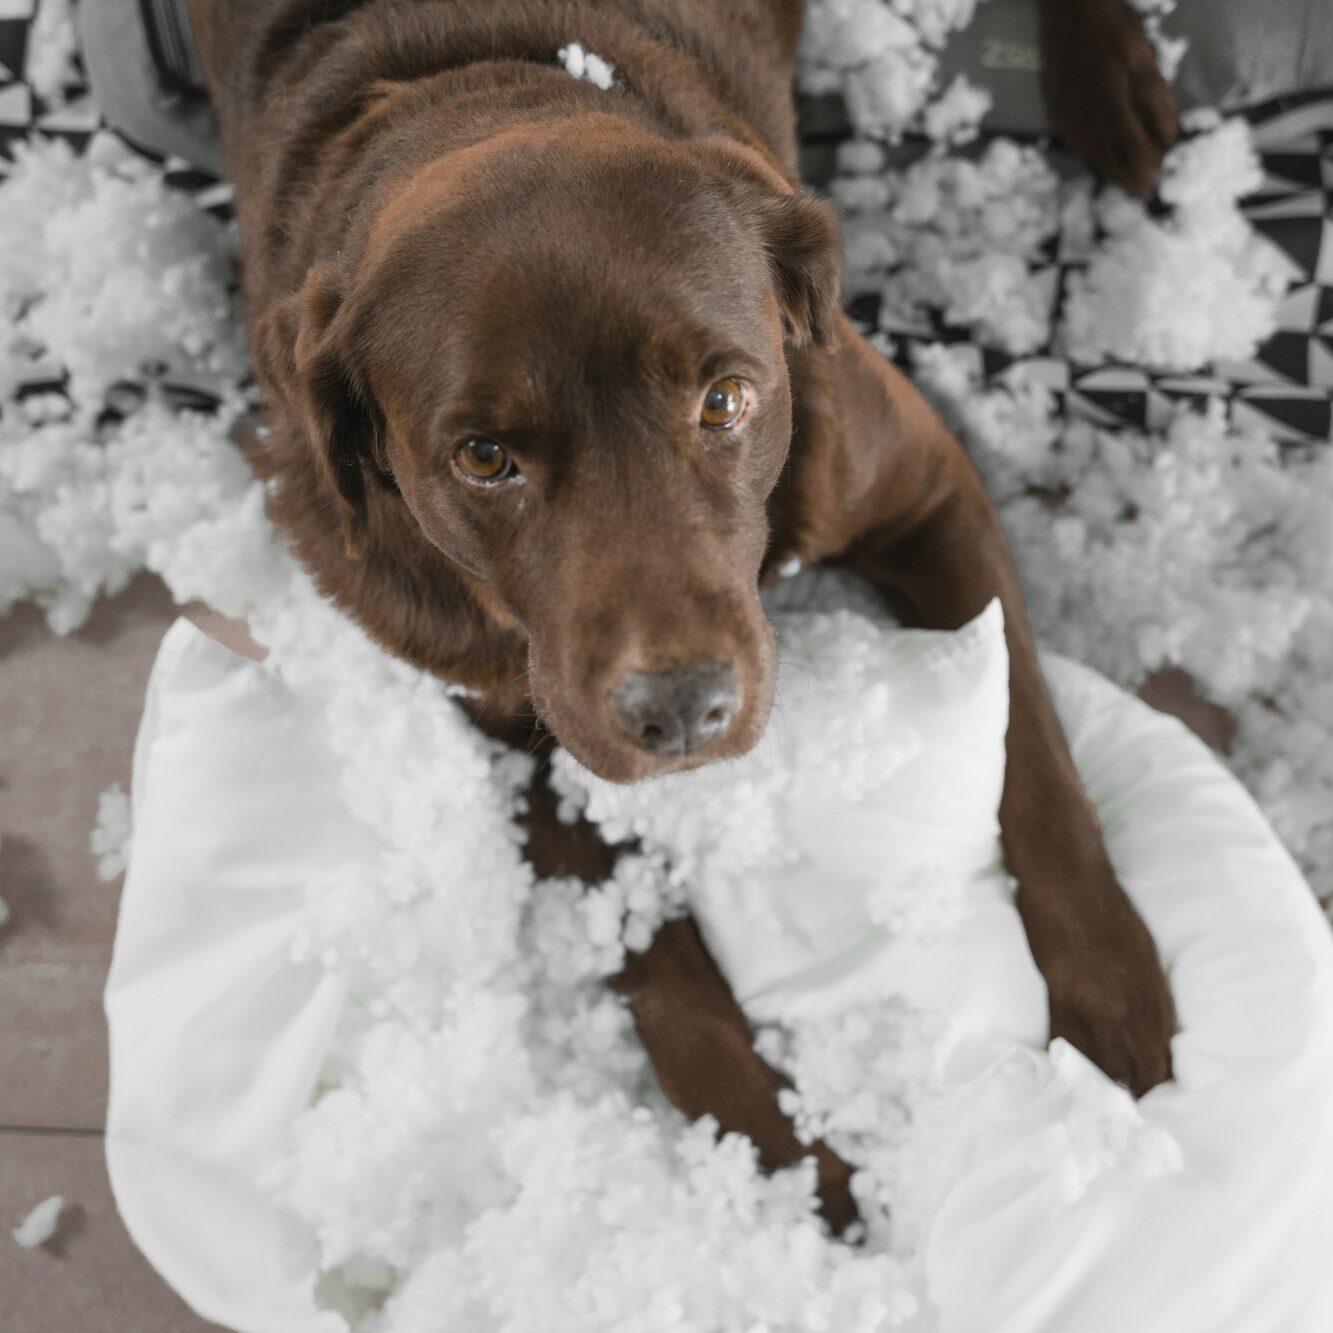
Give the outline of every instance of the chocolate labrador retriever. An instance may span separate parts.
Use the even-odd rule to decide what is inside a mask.
[[[479,693],[492,729],[532,716],[597,773],[621,781],[743,754],[762,734],[772,701],[777,646],[756,590],[786,560],[836,562],[870,580],[911,623],[954,629],[999,596],[1005,611],[1013,683],[1002,833],[1033,955],[1049,987],[1051,1027],[1140,1094],[1169,1076],[1173,1004],[1152,940],[1117,881],[1042,680],[1015,573],[997,517],[964,451],[916,392],[840,314],[840,246],[834,215],[798,188],[792,86],[802,0],[193,0],[193,17],[236,185],[255,366],[270,399],[271,428],[254,461],[272,482],[271,511],[324,591],[392,652]],[[670,923],[618,978],[665,1093],[684,1112],[750,1135],[766,1169],[816,1156],[823,1213],[839,1229],[856,1215],[847,1167],[824,1144],[802,1145],[776,1103],[781,1080],[752,1050],[750,1029],[690,919]],[[1049,0],[1052,98],[1105,168],[1137,186],[1156,167],[1168,128],[1142,30],[1122,0]],[[615,68],[609,87],[570,77],[556,53],[577,42]],[[1095,40],[1101,104],[1071,59]]]

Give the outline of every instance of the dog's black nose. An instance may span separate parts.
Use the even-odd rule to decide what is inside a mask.
[[[655,755],[679,755],[698,751],[727,731],[740,704],[740,686],[731,667],[719,662],[711,661],[660,672],[634,672],[625,676],[611,693],[612,710],[620,727],[640,749]]]

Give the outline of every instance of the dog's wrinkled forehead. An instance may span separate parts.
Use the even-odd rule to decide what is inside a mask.
[[[586,310],[566,322],[550,318],[551,306],[541,307],[539,293],[532,290],[533,318],[524,324],[479,323],[439,380],[441,413],[454,425],[467,429],[513,430],[539,422],[564,424],[573,434],[637,433],[640,429],[664,425],[673,403],[690,404],[709,383],[723,375],[759,368],[761,353],[685,317],[618,312],[619,318],[600,319]]]
[[[547,414],[554,403],[614,411],[636,398],[642,411],[657,397],[707,384],[709,376],[756,368],[774,355],[774,307],[762,248],[737,220],[705,174],[680,163],[634,163],[617,154],[541,174],[538,163],[509,162],[400,237],[383,271],[383,306],[395,319],[379,323],[376,378],[396,383],[395,398],[430,385],[437,407],[447,401],[460,415]]]
[[[530,254],[512,270],[494,273],[491,284],[480,285],[458,328],[467,332],[452,349],[457,376],[472,386],[492,386],[567,401],[592,395],[610,401],[627,391],[649,396],[701,389],[710,374],[735,373],[762,359],[766,344],[758,300],[725,267],[715,275],[697,271],[693,282],[669,279],[657,284],[644,274],[645,265],[628,254],[602,262],[593,253],[570,262],[560,254],[545,262]]]

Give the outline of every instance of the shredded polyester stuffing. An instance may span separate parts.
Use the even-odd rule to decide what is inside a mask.
[[[60,1196],[51,1196],[36,1205],[17,1227],[11,1233],[17,1245],[25,1249],[35,1249],[45,1244],[54,1237],[58,1228],[60,1215],[64,1207],[64,1199]]]
[[[98,877],[104,882],[110,882],[118,878],[124,871],[128,862],[130,846],[131,826],[129,797],[117,782],[100,794],[96,820],[90,839],[90,849],[97,860]]]

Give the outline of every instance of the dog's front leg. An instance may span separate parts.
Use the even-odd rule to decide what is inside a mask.
[[[904,378],[844,320],[834,350],[812,349],[792,365],[798,404],[793,479],[814,468],[838,479],[841,531],[831,534],[827,494],[823,520],[806,518],[806,533],[823,530],[824,553],[869,579],[910,621],[927,628],[958,629],[998,596],[1003,606],[1010,663],[1011,693],[1006,772],[1000,815],[1005,860],[1019,883],[1017,900],[1034,959],[1048,986],[1051,1034],[1070,1040],[1114,1078],[1141,1094],[1170,1076],[1170,1043],[1175,1023],[1170,993],[1153,941],[1121,887],[1106,853],[1095,811],[1082,787],[1040,671],[1019,582],[997,514],[962,447]]]
[[[743,1133],[755,1144],[761,1168],[771,1171],[813,1156],[817,1160],[819,1209],[836,1234],[858,1218],[850,1187],[851,1169],[823,1143],[803,1144],[797,1139],[791,1120],[778,1108],[778,1093],[789,1084],[754,1051],[751,1027],[708,950],[692,917],[664,923],[644,952],[627,952],[624,966],[609,984],[627,999],[639,1035],[665,1096],[690,1119],[713,1114],[721,1131]],[[574,875],[595,884],[610,875],[622,849],[604,843],[596,827],[580,819],[571,825],[558,816],[558,801],[547,780],[554,739],[543,730],[533,733],[531,718],[510,718],[474,704],[468,709],[483,731],[538,756],[538,767],[524,803],[525,855],[539,878]]]
[[[625,968],[612,981],[612,986],[627,997],[639,1033],[665,1096],[689,1118],[714,1115],[722,1132],[742,1132],[757,1146],[760,1165],[769,1172],[814,1155],[818,1167],[820,1211],[837,1234],[858,1217],[850,1186],[851,1169],[823,1143],[803,1144],[797,1139],[791,1120],[778,1108],[778,1093],[788,1085],[754,1050],[751,1028],[705,945],[693,917],[666,922],[643,953],[628,953]]]

